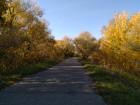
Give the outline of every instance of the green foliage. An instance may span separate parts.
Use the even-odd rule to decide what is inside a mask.
[[[8,86],[16,82],[17,81],[21,80],[22,78],[23,77],[37,73],[42,71],[56,64],[57,62],[58,64],[58,61],[46,60],[40,62],[32,64],[27,64],[27,65],[16,68],[16,70],[12,71],[4,71],[2,72],[1,70],[0,75],[0,90],[3,88]]]
[[[87,73],[90,75],[94,82],[95,83],[93,87],[95,86],[96,88],[96,92],[102,96],[107,103],[107,104],[112,105],[139,105],[140,103],[140,79],[139,77],[126,72],[118,73],[120,72],[113,72],[105,68],[98,65],[94,65],[89,62],[91,61],[84,61],[83,64],[84,64],[86,69],[87,69]]]

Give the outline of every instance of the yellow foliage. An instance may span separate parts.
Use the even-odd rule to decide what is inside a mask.
[[[130,18],[128,16],[126,13],[122,13],[115,16],[113,20],[103,29],[103,38],[101,39],[100,48],[101,51],[104,55],[104,65],[105,65],[112,68],[120,71],[123,70],[132,72],[139,69],[140,65],[140,51],[139,53],[140,45],[140,30],[140,15],[138,14],[135,15]]]
[[[3,10],[0,14],[0,62],[0,70],[11,70],[16,68],[22,65],[36,62],[45,59],[51,59],[56,60],[60,58],[61,58],[59,51],[60,49],[55,46],[55,41],[48,28],[48,24],[47,24],[39,18],[42,14],[42,12],[39,8],[39,7],[32,4],[32,2],[26,2],[25,4],[24,0],[16,0],[12,1],[8,1],[10,2],[5,1],[1,2],[3,7],[5,3],[7,7],[3,9],[4,8],[0,8],[2,10]],[[63,53],[62,51],[61,54]]]

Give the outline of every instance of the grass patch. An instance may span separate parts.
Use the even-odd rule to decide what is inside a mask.
[[[46,60],[48,61],[37,62],[39,63],[31,64],[29,66],[29,64],[25,66],[20,67],[13,71],[10,71],[10,70],[6,72],[1,72],[0,75],[0,90],[15,83],[16,82],[22,79],[22,78],[27,76],[30,75],[40,72],[47,69],[48,68],[49,68],[54,65],[58,63],[59,62],[54,61]]]
[[[129,73],[123,72],[125,73],[120,73],[113,71],[107,70],[104,68],[98,65],[94,65],[92,64],[88,61],[84,61],[83,63],[89,75],[90,75],[94,82],[95,83],[94,87],[96,87],[96,91],[99,95],[103,96],[104,99],[108,105],[140,105],[140,77],[133,75]]]

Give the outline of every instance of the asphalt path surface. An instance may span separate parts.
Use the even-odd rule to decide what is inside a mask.
[[[78,62],[77,58],[70,58],[55,66],[51,68],[37,74],[25,78],[21,81],[12,86],[5,89],[0,92],[0,105],[106,105],[100,96],[96,95],[94,91],[91,87],[91,81],[87,74],[86,73],[82,65]]]

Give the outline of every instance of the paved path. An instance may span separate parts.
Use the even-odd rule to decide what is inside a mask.
[[[90,80],[86,74],[85,73],[83,68],[77,60],[76,58],[71,58],[69,59],[68,59],[58,65],[51,68],[50,69],[40,73],[24,79],[24,80],[0,92],[0,105],[105,105],[101,97],[97,96],[94,92],[90,87]]]

